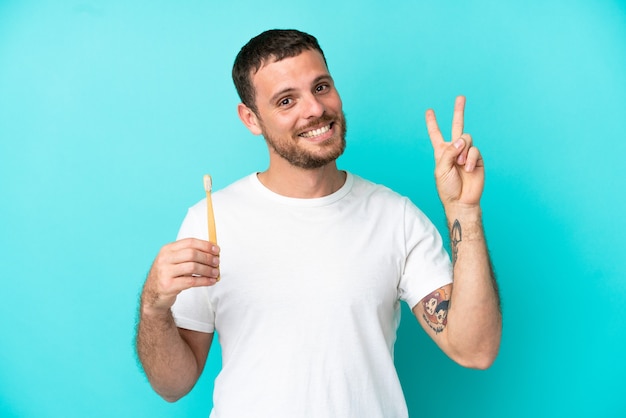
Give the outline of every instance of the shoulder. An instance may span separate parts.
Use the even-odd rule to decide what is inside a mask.
[[[361,200],[364,204],[368,204],[376,207],[392,216],[396,215],[406,222],[417,222],[421,224],[428,224],[430,221],[422,210],[409,198],[384,185],[376,183],[356,175],[352,174],[353,180],[353,193],[356,198]]]
[[[403,206],[410,202],[410,201],[407,197],[400,194],[388,187],[384,185],[376,183],[354,174],[350,174],[353,178],[353,184],[352,191],[354,195],[365,199],[377,201],[384,203]]]
[[[225,187],[214,192],[212,195],[215,199],[223,199],[240,197],[249,194],[249,192],[255,189],[258,182],[256,179],[256,173],[252,173],[230,184]]]
[[[219,202],[226,202],[235,199],[240,199],[248,195],[249,193],[254,187],[253,177],[257,173],[253,173],[234,182],[221,189],[213,191],[211,195],[214,203]],[[200,211],[203,212],[206,210],[206,197],[197,202],[188,209],[192,212]]]

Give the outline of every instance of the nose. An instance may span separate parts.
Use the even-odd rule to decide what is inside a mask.
[[[303,106],[304,118],[308,119],[321,117],[325,111],[325,107],[316,95],[312,94],[309,94],[304,97],[303,102]]]

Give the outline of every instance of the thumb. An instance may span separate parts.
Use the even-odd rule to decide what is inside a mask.
[[[441,164],[445,167],[451,167],[455,165],[458,157],[463,151],[466,146],[466,142],[461,138],[460,138],[455,141],[447,144],[447,145],[440,157],[439,162]]]

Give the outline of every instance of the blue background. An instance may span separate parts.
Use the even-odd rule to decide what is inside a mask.
[[[625,197],[626,5],[621,1],[598,0],[516,1],[278,1],[26,1],[0,0],[0,299],[0,415],[4,417],[206,417],[210,411],[212,382],[220,364],[219,347],[212,351],[205,373],[192,393],[176,404],[167,404],[155,395],[137,366],[132,346],[138,297],[145,275],[160,246],[174,239],[187,207],[203,198],[202,174],[211,172],[217,189],[268,164],[263,140],[248,133],[236,116],[237,97],[229,75],[236,52],[249,38],[268,28],[294,27],[316,35],[326,53],[349,122],[347,154],[340,159],[340,166],[408,195],[442,228],[446,225],[433,183],[431,149],[423,120],[424,110],[433,107],[447,133],[456,94],[467,95],[466,127],[485,156],[488,180],[483,200],[486,231],[500,283],[505,320],[501,352],[493,368],[483,372],[463,369],[447,359],[423,333],[405,306],[395,355],[412,416],[514,417],[583,416],[606,417],[626,416],[624,389],[626,334]]]

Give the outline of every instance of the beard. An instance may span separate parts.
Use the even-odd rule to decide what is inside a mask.
[[[345,115],[342,112],[335,118],[325,115],[312,122],[306,127],[300,129],[300,131],[309,127],[319,126],[325,123],[330,123],[335,132],[332,137],[323,142],[316,144],[319,149],[314,151],[301,146],[300,142],[305,140],[294,133],[286,140],[275,137],[262,126],[262,133],[268,145],[281,157],[287,161],[293,166],[305,169],[314,169],[322,167],[335,160],[344,153],[346,142],[345,138],[347,130]]]

